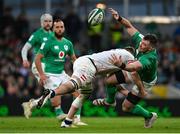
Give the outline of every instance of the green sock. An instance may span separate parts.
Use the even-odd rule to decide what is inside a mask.
[[[145,118],[151,118],[152,117],[152,113],[145,109],[141,106],[139,105],[135,105],[135,106],[131,111],[131,113],[142,116]]]
[[[106,102],[110,104],[114,103],[115,101],[115,95],[117,91],[115,86],[111,85],[107,85],[106,90],[107,97],[106,98]]]
[[[62,114],[64,114],[64,113],[60,106],[56,107],[55,108],[55,112],[56,116],[58,116]]]

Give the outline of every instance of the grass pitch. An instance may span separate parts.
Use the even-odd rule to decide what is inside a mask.
[[[60,128],[60,123],[54,118],[48,118],[44,117],[38,118],[34,117],[29,119],[28,120],[23,117],[1,117],[0,120],[0,133],[6,133],[4,132],[12,133],[16,132],[17,133],[65,133],[147,133],[145,132],[152,133],[172,133],[172,132],[176,133],[180,133],[180,118],[160,118],[155,122],[153,127],[148,129],[143,128],[144,122],[143,118],[131,117],[120,117],[112,118],[108,117],[100,118],[81,118],[84,122],[88,123],[88,126],[79,126],[76,128]]]

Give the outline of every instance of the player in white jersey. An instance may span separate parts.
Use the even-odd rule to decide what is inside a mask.
[[[74,91],[77,90],[81,93],[80,94],[73,102],[69,111],[66,119],[62,122],[61,127],[72,127],[72,124],[74,116],[76,112],[82,105],[85,100],[90,96],[92,89],[92,81],[95,77],[97,75],[105,75],[110,74],[116,71],[120,70],[121,69],[113,64],[112,65],[111,57],[115,56],[120,57],[124,61],[122,62],[127,63],[134,60],[134,56],[131,53],[124,49],[113,49],[115,50],[111,50],[84,56],[80,57],[74,62],[73,67],[73,73],[70,80],[67,82],[61,85],[53,91],[51,90],[46,90],[38,103],[38,106],[41,107],[45,104],[48,99],[51,98],[55,97],[57,95],[63,95]],[[140,90],[144,90],[143,84],[140,81],[137,86],[138,86]],[[129,80],[132,80],[131,76],[129,74]]]

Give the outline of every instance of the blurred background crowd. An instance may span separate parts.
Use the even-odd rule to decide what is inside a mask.
[[[46,12],[50,12],[54,17],[54,18],[59,17],[64,21],[66,30],[65,36],[73,42],[76,55],[79,56],[116,48],[122,48],[128,45],[132,45],[130,38],[125,31],[123,27],[112,19],[109,13],[105,10],[106,17],[104,22],[100,25],[93,27],[89,27],[87,24],[87,16],[90,11],[97,6],[97,2],[101,2],[105,6],[112,7],[118,10],[122,16],[129,18],[132,22],[143,34],[150,33],[156,33],[159,39],[158,52],[159,56],[158,79],[157,85],[153,90],[152,96],[150,98],[156,97],[163,98],[179,98],[180,96],[180,20],[180,2],[177,0],[149,0],[145,1],[141,0],[121,0],[108,0],[104,1],[94,0],[50,0],[40,1],[30,0],[32,1],[24,0],[0,0],[0,76],[0,98],[9,97],[24,98],[28,99],[34,97],[36,98],[41,95],[42,89],[37,82],[30,69],[22,68],[21,49],[33,31],[40,27],[40,21],[39,19],[41,15]],[[104,94],[104,86],[101,78],[98,77],[94,85],[96,97],[102,97]],[[148,17],[157,16],[165,17],[170,21],[158,20],[151,20],[152,18],[147,22],[143,20],[145,16],[150,16]],[[67,58],[66,70],[68,74],[72,74],[72,65]],[[31,51],[28,57],[32,60],[34,55]],[[140,21],[133,16],[137,16],[141,17]],[[173,15],[175,17],[174,21],[170,19]]]

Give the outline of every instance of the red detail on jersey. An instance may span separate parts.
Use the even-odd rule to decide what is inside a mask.
[[[59,58],[63,58],[64,57],[64,53],[65,52],[61,51],[59,53]]]
[[[80,78],[84,81],[86,80],[81,76]]]
[[[86,80],[87,79],[85,75],[83,73],[82,77]]]
[[[84,81],[87,79],[85,75],[82,75],[80,78]]]

